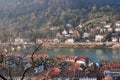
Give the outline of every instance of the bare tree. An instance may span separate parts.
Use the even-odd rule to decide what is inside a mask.
[[[8,80],[9,77],[9,80],[13,80],[13,76],[12,72],[13,70],[11,66],[12,64],[16,62],[13,57],[15,56],[11,55],[6,56],[6,54],[8,54],[12,52],[10,51],[6,53],[2,52],[1,56],[0,57],[0,63],[1,63],[0,67],[6,71],[7,72],[6,76],[4,73],[0,73],[0,78],[4,80]],[[25,74],[28,74],[26,73],[30,70],[35,70],[33,69],[37,66],[35,66],[36,62],[34,60],[34,54],[38,51],[43,49],[43,42],[39,44],[36,43],[36,41],[37,35],[36,37],[35,32],[34,34],[32,30],[31,29],[32,34],[33,35],[31,35],[33,39],[32,38],[33,42],[33,46],[35,46],[31,48],[33,48],[31,55],[31,66],[26,69],[23,71],[22,72],[21,79],[19,80],[23,80],[25,78]],[[6,64],[7,61],[9,61],[12,60],[12,63],[10,64]],[[8,46],[11,48],[11,44],[10,42]],[[19,61],[18,65],[19,64],[21,64],[23,63]]]

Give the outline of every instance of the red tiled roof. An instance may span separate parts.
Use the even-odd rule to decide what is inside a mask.
[[[120,69],[120,62],[116,63],[109,63],[102,66],[100,70],[101,71],[113,69]]]
[[[47,76],[59,76],[59,75],[61,71],[59,68],[49,68],[48,71]]]
[[[45,58],[43,57],[48,57],[48,55],[46,54],[35,54],[32,56],[36,59]],[[28,55],[25,57],[30,58],[31,58],[32,55]]]
[[[67,57],[63,55],[58,55],[60,56],[56,56],[56,58],[61,59],[65,59]]]
[[[20,54],[14,54],[14,58],[20,57],[22,55]]]

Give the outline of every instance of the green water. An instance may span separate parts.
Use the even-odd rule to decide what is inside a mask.
[[[96,49],[82,48],[54,48],[56,49],[51,49],[51,50],[44,52],[47,53],[48,53],[50,57],[51,56],[64,55],[68,55],[81,56],[85,56],[91,59],[91,61],[98,62],[100,62],[103,57],[107,59],[107,61],[111,62],[118,61],[120,62],[120,50],[118,49],[105,49],[107,48],[101,49]]]
[[[89,58],[90,58],[91,61],[98,62],[102,62],[100,61],[104,58],[107,59],[108,62],[114,62],[115,61],[120,62],[120,49],[115,49],[103,48],[99,49],[87,48],[55,48],[53,49],[52,49],[44,51],[40,51],[37,53],[41,54],[45,53],[49,55],[50,56],[65,55],[80,56],[85,56]],[[25,52],[19,51],[21,52],[17,52],[15,53],[20,53],[23,54],[27,52],[23,51]],[[29,54],[33,52],[28,50],[27,53],[28,54]]]

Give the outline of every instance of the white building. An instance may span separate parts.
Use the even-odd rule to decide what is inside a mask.
[[[63,35],[67,35],[69,33],[64,29],[62,33]]]
[[[34,69],[34,73],[42,73],[40,72],[44,71],[44,65],[37,67]]]
[[[15,38],[15,43],[24,43],[24,39],[20,38]]]
[[[120,23],[116,23],[114,24],[118,27],[120,27]]]
[[[86,32],[83,34],[83,38],[87,38],[90,37],[90,33]]]
[[[72,38],[68,39],[64,42],[67,43],[74,43],[74,39]]]
[[[112,42],[117,42],[118,40],[116,37],[112,37]]]
[[[15,43],[22,44],[26,44],[30,42],[30,39],[25,39],[19,38],[15,38]]]
[[[56,37],[53,41],[53,42],[58,43],[61,41],[57,38]]]
[[[103,27],[108,28],[112,27],[110,26],[112,25],[106,25]]]
[[[110,32],[112,32],[114,30],[111,28],[106,29]]]
[[[120,32],[120,28],[115,28],[116,33],[117,32]]]
[[[83,28],[83,26],[84,25],[80,24],[79,23],[78,28]]]
[[[43,41],[40,39],[36,39],[37,44],[38,43],[42,43]]]
[[[69,34],[73,34],[74,33],[72,29],[70,29],[69,32]]]
[[[103,38],[103,35],[96,35],[95,38],[96,43],[97,42],[101,42]]]

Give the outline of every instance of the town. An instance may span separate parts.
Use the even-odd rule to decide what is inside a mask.
[[[118,0],[60,0],[0,0],[0,80],[120,80],[120,1]]]
[[[86,47],[86,46],[91,48],[92,47],[96,47],[96,45],[99,47],[104,47],[104,46],[112,48],[119,48],[120,46],[119,47],[120,37],[120,21],[115,21],[111,23],[111,22],[106,20],[104,21],[99,21],[99,23],[95,24],[97,23],[80,24],[76,27],[72,27],[74,26],[71,24],[67,24],[63,27],[59,26],[50,26],[48,29],[48,33],[53,36],[48,36],[50,37],[48,39],[46,36],[49,34],[46,34],[42,35],[41,37],[37,37],[34,39],[33,40],[37,42],[36,43],[40,44],[38,43],[44,42],[45,44],[45,46],[49,46],[54,45],[52,47],[60,46],[63,47],[69,47],[67,46],[75,47],[73,46],[78,47],[82,46]],[[11,37],[10,35],[6,41],[2,40],[0,40],[1,44],[2,44],[6,43],[5,44],[9,43],[17,45],[18,44],[31,44],[33,43],[31,39],[29,38],[24,38],[24,33],[23,35],[20,36],[23,36],[23,37],[20,37],[19,35],[16,37]],[[35,36],[37,35],[33,35],[33,37]],[[45,36],[45,38],[43,38],[44,36]],[[35,31],[34,33],[36,33]]]
[[[16,50],[20,51],[21,49],[25,50],[28,45],[30,49],[30,46],[39,45],[43,43],[42,48],[50,49],[52,46],[52,48],[59,47],[70,47],[77,48],[75,47],[90,48],[116,48],[120,49],[120,21],[116,21],[116,22],[111,24],[106,21],[102,21],[99,23],[101,26],[95,24],[91,24],[86,27],[83,23],[74,28],[71,24],[66,24],[66,25],[62,30],[60,26],[52,26],[49,30],[56,33],[55,36],[50,39],[45,39],[37,38],[32,41],[30,39],[26,39],[19,37],[13,39],[10,35],[10,37],[6,43],[2,42],[2,40],[1,39],[1,44],[4,49],[2,50],[1,55],[0,71],[7,76],[10,76],[10,73],[7,73],[7,71],[6,66],[11,69],[11,68],[15,70],[11,70],[12,73],[11,78],[15,79],[20,80],[21,77],[23,72],[29,68],[30,68],[30,69],[26,74],[25,79],[42,80],[63,80],[61,79],[70,80],[119,80],[120,72],[120,61],[109,63],[104,60],[100,63],[89,61],[91,60],[87,57],[83,56],[72,56],[60,55],[52,57],[51,56],[50,58],[48,54],[32,54],[26,54],[24,51],[24,55],[16,53],[14,54],[11,52]],[[31,70],[31,67],[33,64],[33,60],[34,62],[34,66]]]
[[[82,56],[69,56],[59,55],[55,57],[49,57],[49,55],[47,54],[35,54],[33,55],[34,61],[34,68],[30,68],[29,71],[26,72],[25,80],[64,80],[62,79],[67,80],[119,80],[120,78],[120,62],[108,63],[105,61],[100,62],[102,63],[91,62],[89,58]],[[29,55],[23,56],[20,54],[14,54],[13,57],[9,57],[9,61],[7,57],[6,64],[5,64],[1,62],[0,67],[1,72],[7,76],[10,76],[8,72],[7,74],[5,67],[8,66],[15,70],[11,70],[12,74],[11,75],[14,80],[21,80],[22,72],[27,69],[33,65],[31,58],[32,55]],[[11,80],[8,78],[7,78],[7,79]]]

